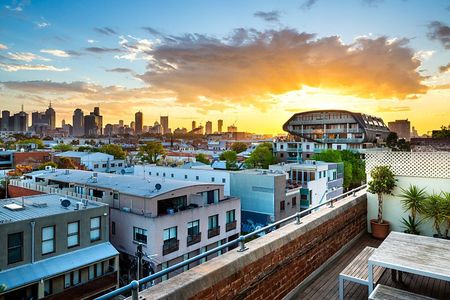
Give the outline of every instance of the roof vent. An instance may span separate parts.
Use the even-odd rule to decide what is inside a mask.
[[[157,183],[156,185],[155,183],[155,188],[158,192],[162,187],[161,184]]]
[[[70,170],[68,169],[65,170],[65,175],[69,175],[70,174]]]
[[[24,206],[13,203],[9,204],[7,204],[3,206],[3,207],[8,209],[12,211],[19,211],[24,209]]]
[[[47,203],[45,202],[33,202],[32,205],[34,207],[40,208],[44,208],[47,207]]]

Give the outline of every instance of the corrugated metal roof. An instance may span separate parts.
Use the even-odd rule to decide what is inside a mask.
[[[31,263],[13,268],[0,272],[0,285],[5,285],[7,291],[32,283],[47,279],[66,272],[88,265],[92,264],[98,261],[107,259],[115,256],[119,254],[117,250],[108,242],[99,244],[70,252],[65,254],[38,261],[32,264]]]

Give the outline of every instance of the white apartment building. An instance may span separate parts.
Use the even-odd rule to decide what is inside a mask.
[[[77,163],[86,167],[86,169],[90,171],[112,173],[120,173],[125,166],[125,161],[120,159],[114,159],[114,156],[109,154],[98,152],[85,152],[70,151],[54,154],[55,160],[64,157],[69,158],[73,160]]]

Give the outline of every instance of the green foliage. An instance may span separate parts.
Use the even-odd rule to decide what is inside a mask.
[[[18,145],[22,145],[31,144],[33,143],[37,145],[37,148],[42,149],[44,148],[44,145],[42,140],[37,138],[31,138],[29,139],[23,139],[17,142],[16,144]]]
[[[44,170],[46,168],[44,167],[50,166],[54,168],[56,168],[59,166],[54,162],[45,162],[47,163],[42,163],[44,164],[40,165],[38,169],[40,170]]]
[[[108,154],[113,155],[115,159],[125,159],[126,157],[126,153],[120,145],[114,144],[105,144],[107,145],[102,145],[99,150],[100,152]]]
[[[99,150],[100,149],[96,148],[89,146],[79,146],[77,149],[78,152],[99,152]]]
[[[255,150],[251,153],[250,157],[245,160],[245,164],[247,168],[257,168],[268,169],[269,165],[276,163],[276,160],[273,154],[272,144],[270,143],[263,143],[259,145],[258,145]]]
[[[57,165],[59,169],[77,169],[77,167],[73,160],[69,158],[65,157],[60,157],[62,158],[59,158]]]
[[[333,162],[335,163],[342,162],[342,158],[341,151],[329,149],[327,150],[325,150],[319,153],[314,154],[312,158],[314,160],[328,162]]]
[[[441,130],[437,131],[435,131],[432,133],[432,137],[435,138],[446,138],[450,137],[450,127],[448,128],[445,126],[441,126]]]
[[[408,219],[402,218],[401,224],[402,222],[404,229],[405,227],[405,233],[420,235],[419,226],[421,225],[422,221],[423,220],[419,220],[419,221],[412,218],[412,216],[408,216]]]
[[[446,205],[446,201],[444,197],[440,195],[436,194],[431,194],[424,202],[423,216],[427,220],[433,220],[433,226],[439,238],[443,236],[441,230],[441,225],[446,219],[446,211],[445,207]]]
[[[210,160],[207,158],[205,154],[201,153],[200,153],[195,156],[197,157],[195,157],[197,162],[201,162],[202,163],[210,165],[208,164],[210,164]]]
[[[386,145],[394,151],[406,151],[406,152],[410,151],[410,143],[404,139],[398,139],[398,137],[397,133],[393,132],[390,132],[386,139]]]
[[[370,173],[372,180],[368,184],[368,192],[378,195],[378,223],[383,223],[382,212],[383,199],[383,195],[386,194],[391,195],[393,190],[396,185],[396,180],[394,175],[389,166],[378,166],[374,168]]]
[[[139,149],[139,153],[138,155],[142,161],[152,163],[156,163],[158,159],[158,157],[165,154],[165,151],[161,143],[162,142],[153,141],[151,141],[146,143],[142,146]]]
[[[411,185],[406,189],[401,188],[402,192],[399,196],[401,199],[402,204],[405,211],[411,211],[411,217],[415,220],[418,214],[422,214],[424,207],[424,201],[426,200],[427,196],[424,188],[420,190],[416,185]]]
[[[53,147],[54,150],[64,152],[73,150],[73,146],[70,144],[66,144],[60,143],[62,144],[59,144]]]
[[[235,151],[229,150],[221,153],[219,159],[222,160],[226,161],[226,169],[229,170],[233,170],[237,169],[237,155]]]
[[[446,223],[445,236],[446,237],[448,238],[449,237],[450,225],[450,192],[443,192],[442,195],[444,215]]]
[[[240,153],[246,150],[247,148],[247,144],[242,142],[234,142],[231,146],[230,148],[231,150],[237,152],[235,153]]]

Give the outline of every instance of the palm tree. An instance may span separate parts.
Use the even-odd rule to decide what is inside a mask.
[[[445,237],[450,237],[448,236],[450,229],[450,192],[443,192],[442,195],[444,211],[444,217],[446,221]]]
[[[445,218],[446,213],[444,211],[444,197],[438,194],[434,194],[429,196],[424,203],[424,209],[423,214],[426,220],[433,220],[433,226],[436,232],[438,237],[442,237],[441,229],[440,227]]]
[[[424,201],[426,200],[427,196],[424,188],[420,189],[414,185],[410,185],[408,189],[401,188],[402,192],[399,196],[401,199],[402,204],[405,211],[410,211],[411,213],[407,220],[403,218],[402,222],[405,226],[407,228],[407,232],[414,234],[419,234],[418,227],[421,222],[416,219],[417,215],[423,213],[424,205]]]

